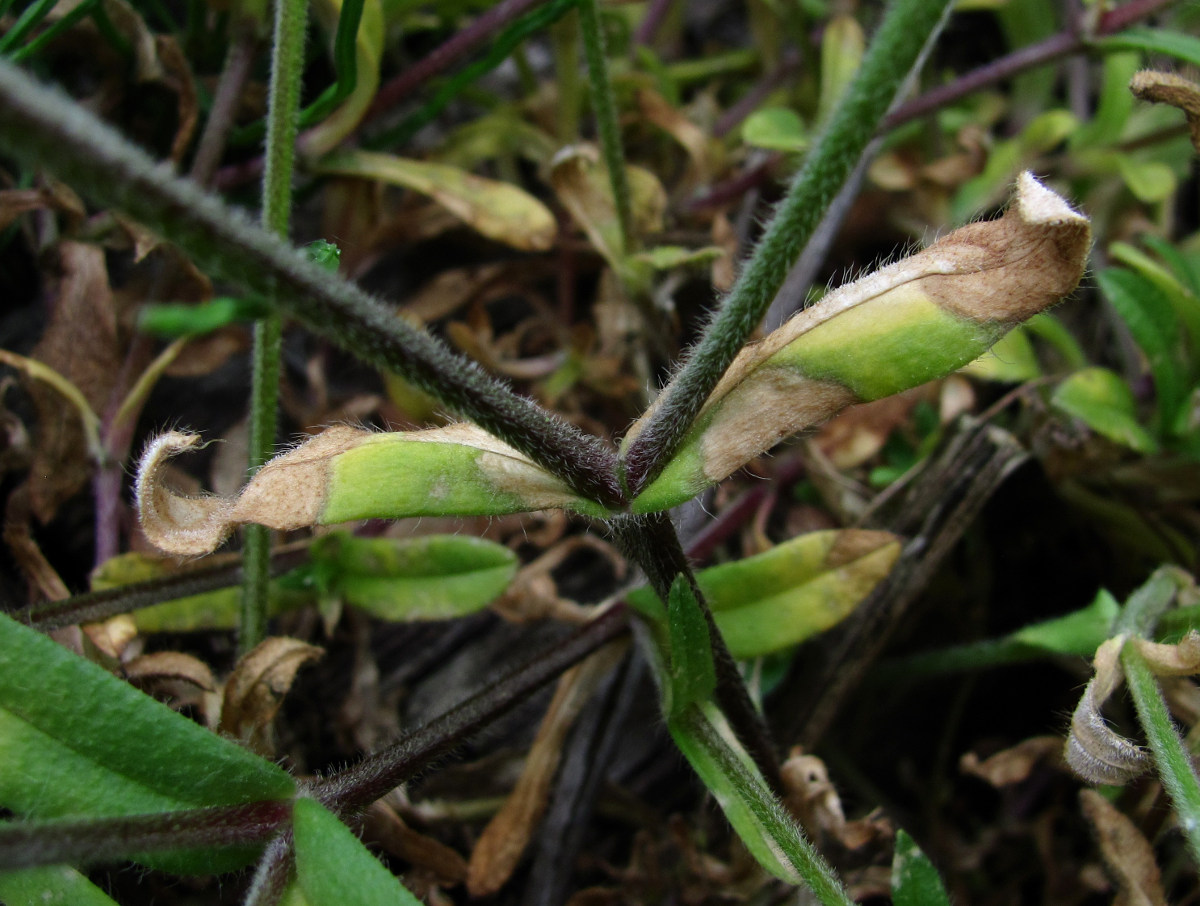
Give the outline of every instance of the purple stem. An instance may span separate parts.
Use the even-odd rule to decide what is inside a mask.
[[[42,822],[6,822],[0,825],[0,869],[6,870],[56,864],[89,865],[128,859],[131,855],[205,847],[223,847],[264,842],[275,834],[291,820],[291,801],[260,801],[242,805],[205,808],[156,814]]]

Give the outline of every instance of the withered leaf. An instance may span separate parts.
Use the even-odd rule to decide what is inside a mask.
[[[960,760],[959,766],[963,772],[978,777],[997,788],[1019,783],[1027,779],[1037,765],[1046,762],[1060,762],[1062,755],[1062,739],[1058,736],[1038,736],[1024,740],[1016,745],[996,753],[981,761],[974,752],[966,752]]]
[[[1079,793],[1081,810],[1091,826],[1108,872],[1120,892],[1113,906],[1167,906],[1159,869],[1149,842],[1133,822],[1099,793],[1086,788]]]
[[[1185,114],[1190,131],[1193,146],[1200,152],[1200,87],[1186,79],[1173,73],[1153,71],[1144,71],[1135,74],[1130,83],[1130,91],[1138,98],[1149,102],[1169,104],[1178,108]]]
[[[1103,718],[1101,710],[1108,698],[1123,681],[1123,672],[1120,665],[1120,652],[1126,640],[1123,635],[1104,642],[1097,651],[1095,658],[1095,676],[1089,682],[1072,717],[1065,753],[1067,763],[1082,777],[1092,783],[1122,785],[1139,776],[1150,768],[1151,758],[1146,750],[1118,734]]]
[[[98,246],[65,240],[59,247],[61,273],[50,323],[31,356],[49,366],[80,390],[93,411],[103,411],[116,381],[121,364],[114,307],[103,250]],[[80,420],[72,415],[65,417],[62,395],[38,382],[32,382],[29,388],[38,412],[37,440],[31,474],[31,504],[36,518],[48,523],[62,503],[79,491],[92,473]]]
[[[600,681],[623,651],[623,646],[608,646],[563,675],[530,750],[517,785],[484,830],[471,854],[468,865],[467,888],[472,896],[484,896],[497,892],[515,869],[544,811],[567,733]]]
[[[272,637],[265,640],[240,659],[234,671],[225,683],[219,732],[241,740],[253,750],[267,756],[272,754],[268,729],[300,667],[322,656],[323,649],[297,640],[284,637]]]

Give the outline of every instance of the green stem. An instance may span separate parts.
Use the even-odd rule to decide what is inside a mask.
[[[1140,723],[1148,739],[1161,780],[1170,798],[1194,861],[1200,866],[1200,784],[1183,743],[1172,721],[1158,684],[1145,659],[1134,644],[1126,644],[1122,651],[1122,663],[1129,689],[1134,701]]]
[[[271,77],[268,101],[267,128],[261,221],[265,229],[286,239],[290,220],[294,159],[304,58],[307,0],[276,0]],[[254,337],[248,473],[252,476],[274,453],[281,360],[282,320],[278,314],[270,314],[255,323]],[[244,583],[238,647],[243,655],[260,643],[266,635],[269,590],[270,532],[264,526],[248,526],[244,536]]]
[[[631,193],[626,170],[613,90],[609,74],[603,29],[600,20],[597,0],[580,0],[578,5],[580,25],[591,92],[591,99],[603,156],[611,184],[621,234],[622,256],[635,250]]]
[[[699,705],[691,704],[669,720],[669,728],[674,740],[710,789],[717,791],[723,808],[743,839],[766,867],[774,860],[782,871],[772,871],[791,880],[802,879],[824,906],[852,906],[854,901],[840,882],[836,874],[774,797],[763,780],[730,746]]]
[[[680,374],[667,388],[654,416],[627,449],[624,458],[626,483],[632,497],[654,479],[676,451],[710,392],[760,321],[797,256],[813,234],[825,212],[858,161],[909,74],[937,32],[951,3],[947,0],[896,0],[890,5],[858,73],[802,167],[731,292],[705,330]]]
[[[107,125],[57,91],[42,86],[15,67],[0,60],[0,147],[30,167],[45,167],[99,205],[116,208],[180,247],[201,268],[271,302],[316,334],[331,339],[369,363],[399,373],[443,403],[514,446],[565,481],[580,494],[614,509],[622,506],[623,498],[615,480],[613,452],[599,439],[587,435],[488,376],[474,364],[422,330],[412,327],[350,282],[329,273],[303,253],[257,227],[217,197],[172,176]]]

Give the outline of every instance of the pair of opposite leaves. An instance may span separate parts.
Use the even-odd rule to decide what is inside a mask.
[[[948,374],[980,356],[1014,326],[1059,301],[1079,283],[1090,243],[1089,221],[1027,172],[1019,177],[1012,203],[1002,218],[961,227],[925,249],[832,292],[761,341],[743,348],[705,403],[677,453],[660,474],[627,505],[631,513],[669,509],[724,478],[789,435],[823,422],[848,405],[884,397]],[[252,522],[283,530],[373,517],[394,518],[427,515],[493,515],[562,507],[597,517],[613,511],[572,491],[565,483],[521,453],[474,425],[457,424],[419,432],[379,433],[346,426],[332,427],[264,466],[236,497],[184,497],[165,486],[162,468],[171,457],[199,443],[196,435],[171,432],[153,440],[142,457],[137,480],[138,508],[147,539],[166,552],[195,556],[214,550],[235,525]],[[652,407],[633,426],[623,443],[626,448],[656,410]]]

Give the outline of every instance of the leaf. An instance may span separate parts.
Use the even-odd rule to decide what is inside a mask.
[[[742,139],[747,144],[764,149],[788,152],[798,152],[803,150],[810,144],[810,139],[799,115],[790,108],[771,107],[757,110],[748,117],[742,127]]]
[[[117,906],[117,904],[75,869],[65,866],[47,866],[0,874],[0,901],[9,906]]]
[[[518,557],[506,547],[477,537],[440,535],[403,539],[357,538],[342,532],[317,540],[312,547],[313,569],[329,593],[384,620],[401,621],[448,619],[472,613],[487,605],[507,588],[518,568]]]
[[[672,583],[667,608],[667,623],[670,659],[669,673],[670,683],[668,712],[672,713],[689,705],[705,701],[711,697],[716,686],[716,677],[708,624],[686,577],[678,575]]]
[[[170,458],[197,445],[199,437],[171,432],[152,441],[139,462],[137,493],[140,521],[147,539],[164,551],[184,555],[206,554],[216,548],[235,525],[252,522],[283,530],[376,517],[391,518],[426,515],[493,515],[558,507],[599,515],[606,511],[599,505],[576,496],[567,485],[518,452],[474,425],[461,424],[418,432],[376,433],[346,426],[330,428],[295,449],[266,463],[236,497],[186,497],[166,487],[163,471]]]
[[[1062,412],[1081,421],[1100,435],[1139,452],[1150,454],[1157,453],[1159,446],[1153,435],[1139,424],[1132,392],[1122,377],[1107,369],[1095,367],[1076,372],[1061,383],[1051,398],[1052,405]]]
[[[385,28],[383,5],[379,0],[365,0],[355,41],[354,70],[354,89],[341,106],[301,138],[301,149],[308,157],[318,157],[332,150],[356,128],[376,95],[380,79],[380,64],[384,46]],[[319,0],[314,5],[315,13],[329,24],[329,31],[335,32],[343,3],[339,0]],[[339,79],[346,75],[339,70]]]
[[[1153,848],[1137,826],[1102,795],[1094,790],[1084,789],[1079,794],[1080,808],[1091,827],[1108,873],[1113,879],[1120,893],[1116,902],[1135,903],[1141,906],[1166,906],[1166,899]]]
[[[1097,40],[1093,43],[1103,52],[1111,52],[1123,50],[1137,50],[1149,53],[1168,55],[1187,62],[1195,66],[1200,66],[1200,39],[1179,31],[1144,27],[1132,27],[1112,36]]]
[[[1145,242],[1154,248],[1158,255],[1170,263],[1170,270],[1135,247],[1123,242],[1112,242],[1109,247],[1109,254],[1113,260],[1125,265],[1156,286],[1170,302],[1178,319],[1184,326],[1192,348],[1200,348],[1200,298],[1190,284],[1192,275],[1186,259],[1168,243],[1154,241],[1152,237],[1146,237]]]
[[[1180,358],[1181,349],[1178,323],[1169,300],[1157,286],[1137,273],[1121,268],[1107,268],[1097,274],[1097,282],[1146,357],[1158,397],[1158,422],[1161,429],[1173,423],[1178,409],[1184,402],[1188,389]]]
[[[1189,126],[1193,147],[1200,153],[1200,89],[1196,84],[1173,73],[1146,71],[1135,74],[1129,84],[1130,92],[1139,99],[1156,103],[1164,103],[1177,107],[1184,113]]]
[[[294,794],[294,781],[285,771],[203,728],[34,631],[0,615],[0,805],[21,815],[36,818],[121,816],[286,798]],[[156,856],[152,864],[180,871],[215,872],[244,863],[245,851],[224,854]]]
[[[861,26],[851,15],[839,14],[832,17],[827,24],[822,35],[821,46],[821,76],[817,120],[817,124],[824,124],[829,118],[857,72],[865,52],[866,40]]]
[[[321,173],[354,176],[406,187],[431,197],[440,205],[484,236],[525,251],[545,251],[552,247],[557,229],[553,215],[544,204],[517,186],[478,176],[449,165],[417,161],[375,152],[356,150],[336,154],[322,160],[316,170]]]
[[[1025,331],[1018,328],[1001,338],[987,353],[963,367],[962,372],[976,378],[993,381],[1019,383],[1035,379],[1042,374],[1031,342]]]
[[[617,652],[610,648],[597,653],[582,663],[563,674],[527,754],[519,779],[502,806],[485,827],[471,853],[466,882],[470,897],[488,896],[497,892],[511,877],[528,845],[547,806],[568,735],[580,713],[619,658],[625,655],[623,646]]]
[[[1137,53],[1112,53],[1103,58],[1103,82],[1099,90],[1099,102],[1091,119],[1068,138],[1068,147],[1074,150],[1113,144],[1120,138],[1134,106],[1134,99],[1129,90],[1130,80],[1141,66],[1141,55]]]
[[[878,399],[943,376],[977,358],[1018,323],[1040,312],[1074,289],[1082,275],[1090,242],[1089,222],[1027,172],[1018,180],[1014,201],[1001,219],[962,227],[917,254],[894,263],[829,294],[759,342],[742,349],[708,397],[674,457],[632,503],[633,512],[656,512],[683,502],[794,433],[820,424],[850,404]],[[621,444],[626,452],[658,412],[653,405],[632,427]],[[670,397],[670,387],[658,400]]]
[[[323,649],[290,638],[272,637],[266,639],[241,658],[225,685],[218,733],[240,740],[252,750],[267,757],[274,755],[268,732],[269,724],[274,718],[300,667],[324,655]]]
[[[827,629],[848,615],[888,573],[900,553],[899,539],[887,532],[847,530],[808,533],[756,556],[701,571],[696,580],[714,612],[714,618],[733,656],[744,659],[782,650]]]
[[[584,230],[593,246],[619,275],[626,272],[620,229],[610,182],[596,149],[589,145],[563,147],[555,156],[551,164],[549,180],[560,200],[577,224]],[[630,189],[634,231],[639,237],[661,232],[667,200],[666,192],[659,180],[650,170],[628,165],[627,174]]]
[[[894,906],[949,906],[950,901],[936,869],[910,836],[902,828],[897,831],[892,870],[892,899]]]
[[[299,887],[308,906],[422,906],[421,902],[400,884],[399,880],[376,859],[338,818],[312,799],[300,798],[295,803],[293,817],[296,871]]]

